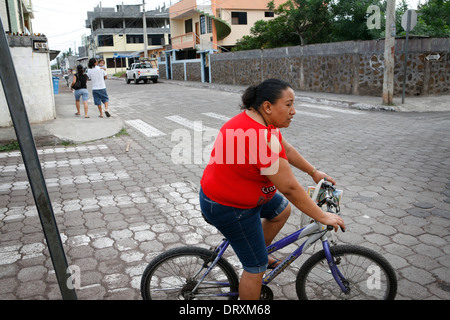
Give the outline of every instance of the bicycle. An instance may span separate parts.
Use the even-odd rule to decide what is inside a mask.
[[[321,239],[323,249],[315,253],[304,262],[297,273],[296,282],[296,294],[300,300],[319,299],[369,299],[390,300],[395,298],[397,290],[397,279],[393,266],[382,256],[371,249],[355,245],[337,245],[328,241],[327,232],[333,230],[333,226],[326,226],[316,221],[312,221],[308,225],[266,247],[269,255],[303,238],[307,238],[298,248],[284,259],[278,266],[263,277],[261,293],[261,300],[273,300],[273,292],[267,285],[274,279],[314,243]],[[225,238],[213,251],[198,247],[180,247],[169,250],[159,255],[148,264],[141,278],[141,295],[144,300],[207,299],[222,299],[237,300],[239,295],[238,291],[239,281],[236,271],[223,256],[229,245]],[[314,189],[312,197],[321,208],[325,204],[328,212],[340,214],[340,193],[329,181],[321,180]]]

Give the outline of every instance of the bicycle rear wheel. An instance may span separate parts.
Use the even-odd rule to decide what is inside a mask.
[[[195,288],[208,268],[214,260],[217,254],[212,251],[206,249],[195,247],[182,247],[169,250],[155,258],[146,268],[141,279],[141,295],[144,300],[182,300],[223,299],[228,299],[232,300],[238,298],[238,287],[239,283],[237,275],[234,269],[224,258],[220,258],[217,263],[197,288]]]
[[[397,279],[394,271],[392,267],[386,259],[376,252],[367,248],[353,245],[339,245],[330,248],[332,255],[339,270],[346,280],[343,284],[350,289],[349,293],[344,293],[334,279],[326,259],[323,249],[310,257],[303,265],[297,274],[296,289],[299,299],[308,300],[390,300],[395,298],[397,287]]]

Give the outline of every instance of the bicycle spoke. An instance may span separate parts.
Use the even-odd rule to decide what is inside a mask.
[[[172,256],[169,251],[168,257],[147,268],[143,276],[143,281],[141,285],[141,289],[144,299],[160,300],[177,299],[231,299],[234,295],[229,293],[237,290],[237,275],[233,281],[233,276],[229,273],[234,271],[231,266],[223,261],[219,262],[205,275],[207,269],[206,262],[210,263],[212,253],[208,250],[197,248],[192,248],[188,249],[178,248]],[[234,285],[229,284],[233,282]]]
[[[334,263],[344,278],[340,280],[344,286],[349,288],[349,292],[343,292],[334,278],[329,267],[323,252],[318,253],[305,262],[305,266],[301,269],[297,278],[297,293],[301,296],[308,299],[324,299],[381,300],[395,297],[396,290],[396,278],[391,266],[383,258],[373,251],[366,248],[355,246],[339,246],[332,254],[334,258]]]

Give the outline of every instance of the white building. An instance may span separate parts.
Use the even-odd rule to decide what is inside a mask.
[[[19,83],[30,123],[37,123],[54,119],[56,115],[52,80],[50,62],[50,55],[47,45],[47,38],[44,36],[34,36],[31,21],[33,17],[33,9],[31,0],[2,0],[0,3],[0,11],[2,23],[7,35],[9,45]],[[7,127],[12,126],[12,122],[3,89],[3,84],[0,84],[0,127]]]

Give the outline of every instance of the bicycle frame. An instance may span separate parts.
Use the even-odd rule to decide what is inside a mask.
[[[331,254],[330,247],[326,233],[328,231],[327,227],[317,222],[314,222],[299,230],[272,244],[267,247],[268,254],[275,252],[305,237],[308,237],[298,248],[285,259],[274,269],[263,278],[262,284],[267,285],[281,273],[286,268],[299,257],[307,249],[318,240],[321,239],[326,258],[332,274],[335,280],[344,293],[348,293],[349,289],[343,284],[347,281],[339,270]],[[193,291],[195,291],[223,255],[229,245],[229,241],[225,240],[214,250],[217,255],[212,264],[208,268]],[[233,296],[239,294],[234,292],[223,294],[218,294],[218,296]],[[214,283],[217,285],[227,286],[229,283]]]
[[[266,285],[269,283],[279,274],[302,254],[304,250],[308,249],[309,247],[317,241],[322,238],[322,243],[328,243],[326,235],[327,230],[326,227],[317,222],[314,222],[303,228],[268,246],[267,248],[268,254],[275,252],[305,237],[309,238],[301,244],[297,249],[286,258],[275,268],[268,274],[263,278],[263,284]]]
[[[285,259],[275,268],[263,278],[262,285],[267,285],[287,267],[293,262],[307,249],[318,240],[321,239],[326,258],[332,274],[335,280],[344,293],[349,293],[348,287],[345,286],[346,279],[339,270],[331,254],[330,247],[326,233],[328,231],[327,227],[317,222],[314,222],[307,226],[267,247],[268,254],[275,252],[300,239],[309,236],[307,240]]]

